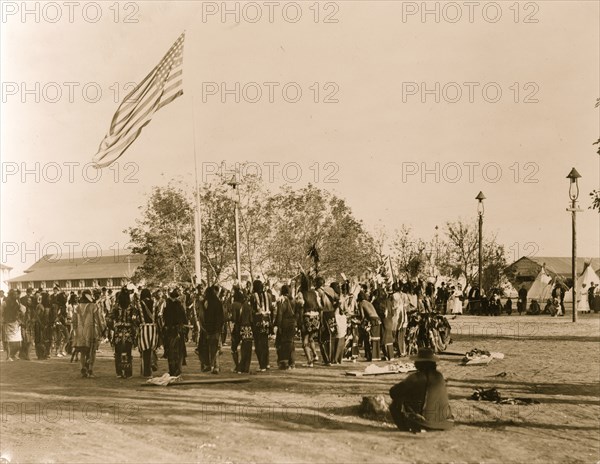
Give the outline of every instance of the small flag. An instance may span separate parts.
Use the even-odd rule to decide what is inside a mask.
[[[108,166],[118,159],[137,138],[145,126],[150,123],[153,114],[183,94],[183,88],[182,84],[184,32],[176,41],[156,67],[147,75],[141,83],[126,96],[114,115],[108,132],[100,144],[97,154],[92,158],[97,168],[102,168]]]
[[[388,292],[392,292],[392,285],[394,281],[394,277],[393,270],[391,264],[391,259],[388,255],[388,258],[383,260],[383,262],[380,267],[379,274],[381,278],[382,282],[385,286]]]

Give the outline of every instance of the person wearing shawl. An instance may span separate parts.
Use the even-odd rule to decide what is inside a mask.
[[[290,295],[290,289],[288,285],[282,285],[280,292],[280,297],[277,302],[277,310],[275,322],[276,343],[279,368],[283,370],[292,369],[295,367],[295,356],[294,337],[296,332],[297,320],[294,304]]]
[[[270,303],[269,294],[264,291],[263,283],[259,280],[253,281],[253,291],[250,302],[252,307],[253,329],[253,333],[255,345],[255,351],[259,365],[259,371],[263,372],[270,368],[269,361],[269,347],[268,342],[271,323]]]
[[[144,287],[140,294],[139,316],[140,328],[138,338],[138,347],[141,357],[142,377],[151,377],[153,371],[157,371],[157,359],[156,350],[158,346],[158,333],[156,308],[150,290]]]
[[[87,378],[93,377],[93,367],[95,360],[97,349],[104,334],[106,327],[104,315],[100,307],[95,303],[90,290],[88,289],[83,291],[79,304],[75,309],[73,320],[74,341],[74,345],[81,354],[81,373],[82,377]]]
[[[169,375],[174,376],[179,376],[182,372],[182,366],[185,347],[185,336],[188,322],[185,310],[180,300],[180,291],[176,288],[170,292],[163,312],[164,330],[164,337],[165,347],[168,347],[167,351],[169,370]]]
[[[390,407],[390,412],[395,423],[400,430],[416,432],[423,430],[448,430],[453,427],[454,422],[449,403],[445,380],[442,374],[436,370],[436,363],[438,359],[430,348],[419,348],[418,355],[412,358],[417,371],[411,374],[405,379],[391,388],[389,393],[392,400]]]
[[[2,312],[2,319],[4,331],[8,345],[8,360],[12,361],[16,360],[21,348],[22,335],[21,332],[21,321],[24,316],[26,311],[24,306],[18,301],[17,294],[13,288],[8,293],[7,297],[2,304],[1,310]]]

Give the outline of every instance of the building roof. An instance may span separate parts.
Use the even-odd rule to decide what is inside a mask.
[[[523,257],[511,264],[509,268],[514,266],[518,263],[523,264],[528,263],[540,266],[545,265],[546,271],[552,274],[556,274],[567,277],[571,275],[572,257],[548,257],[532,256],[530,257]],[[593,269],[597,272],[600,267],[600,258],[581,257],[576,259],[578,273],[582,273],[586,264],[591,263]]]
[[[80,255],[63,256],[50,254],[43,257],[25,271],[25,274],[7,280],[8,283],[19,282],[44,281],[73,280],[77,281],[83,279],[130,278],[138,267],[144,262],[145,256],[140,254],[134,254],[129,251],[119,250],[105,250],[92,253],[85,257]]]
[[[0,264],[0,270],[9,270],[9,271],[13,269],[12,267],[5,265],[1,263]]]

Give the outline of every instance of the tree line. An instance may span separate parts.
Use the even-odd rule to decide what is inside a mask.
[[[314,246],[319,252],[319,273],[328,278],[338,278],[341,271],[348,277],[363,278],[367,272],[376,273],[383,264],[389,262],[395,278],[422,279],[438,274],[455,278],[464,277],[468,284],[476,280],[478,273],[478,236],[476,219],[448,221],[439,233],[427,241],[415,236],[410,226],[404,225],[391,233],[382,228],[371,234],[360,219],[356,218],[345,200],[328,191],[311,184],[297,190],[285,185],[272,193],[260,177],[249,175],[233,188],[224,177],[200,187],[198,192],[201,216],[201,240],[202,280],[209,284],[228,282],[235,278],[235,245],[234,202],[238,202],[241,270],[252,280],[258,277],[288,279],[296,276],[300,268],[308,270],[313,263],[307,252]],[[144,263],[133,278],[152,284],[167,284],[175,282],[194,282],[194,236],[195,191],[174,179],[166,185],[153,187],[134,225],[125,230],[134,246],[132,252],[146,255]],[[484,272],[482,276],[484,289],[500,286],[507,277],[502,273],[507,264],[505,248],[496,242],[496,236],[484,236],[483,253]]]

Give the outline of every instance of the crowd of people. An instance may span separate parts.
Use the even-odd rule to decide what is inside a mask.
[[[79,358],[82,377],[92,377],[96,352],[101,342],[109,342],[114,352],[116,375],[130,378],[133,374],[133,351],[136,347],[140,354],[142,375],[149,378],[158,368],[157,350],[161,346],[172,376],[180,375],[188,354],[186,343],[192,341],[203,372],[220,373],[219,356],[229,343],[236,373],[249,373],[254,350],[259,373],[271,369],[269,343],[274,341],[279,369],[296,368],[296,339],[300,340],[308,368],[320,361],[325,365],[340,364],[346,359],[356,362],[362,349],[366,361],[387,360],[407,356],[406,333],[410,311],[447,311],[447,302],[442,304],[439,295],[444,295],[445,283],[437,292],[432,283],[412,282],[396,282],[389,288],[374,281],[353,285],[348,281],[326,283],[320,276],[313,279],[303,275],[299,286],[293,284],[271,286],[268,281],[255,280],[243,286],[235,285],[231,290],[218,286],[159,288],[136,287],[132,283],[115,292],[110,289],[100,288],[66,292],[55,285],[51,292],[43,289],[10,290],[6,297],[0,292],[2,324],[2,346],[9,361],[32,359],[32,349],[39,360],[71,355],[71,362]]]
[[[71,355],[71,361],[80,360],[82,377],[92,377],[96,352],[101,342],[109,342],[114,353],[116,376],[127,378],[133,375],[133,350],[137,348],[140,355],[142,376],[151,377],[158,368],[157,350],[162,347],[162,357],[168,360],[169,374],[178,377],[186,363],[188,343],[193,342],[203,372],[219,373],[223,347],[229,344],[235,372],[249,374],[254,350],[259,373],[271,368],[270,343],[274,343],[278,369],[294,369],[297,365],[296,347],[302,347],[306,367],[312,367],[319,362],[327,366],[347,360],[357,362],[361,356],[368,361],[391,360],[409,355],[407,328],[411,315],[420,313],[463,314],[463,309],[470,314],[497,315],[503,310],[499,290],[492,290],[486,297],[474,286],[465,294],[460,284],[436,286],[433,282],[411,281],[395,281],[390,285],[376,279],[354,284],[347,280],[326,283],[321,276],[313,278],[301,273],[301,278],[282,285],[272,285],[267,281],[257,280],[228,289],[215,285],[182,286],[167,288],[136,287],[131,283],[117,291],[103,288],[66,292],[56,286],[50,292],[43,289],[10,290],[5,298],[1,292],[2,344],[8,360],[30,360],[32,349],[39,360]],[[510,315],[512,303],[509,298],[504,308]]]
[[[558,281],[553,284],[549,297],[545,301],[530,297],[524,285],[518,290],[517,310],[519,314],[536,315],[541,315],[546,314],[554,317],[565,316],[565,299],[567,287],[564,283]],[[585,283],[583,283],[577,296],[578,301],[577,308],[578,312],[600,312],[600,287],[592,281],[589,286]],[[507,303],[512,305],[509,298]]]

